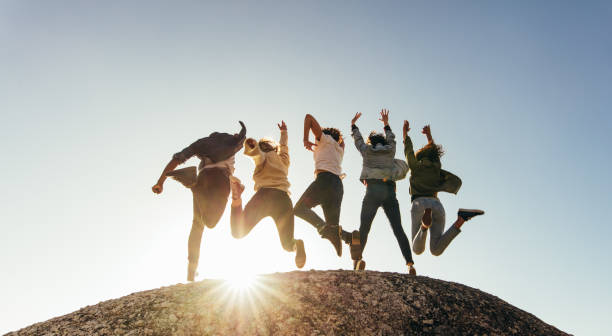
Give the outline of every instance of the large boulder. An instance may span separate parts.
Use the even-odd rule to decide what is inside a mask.
[[[264,335],[523,335],[568,335],[558,329],[490,294],[459,284],[421,276],[413,277],[406,274],[373,272],[339,271],[301,271],[263,275],[258,278],[251,288],[235,289],[222,280],[206,280],[189,284],[181,284],[137,293],[83,308],[75,312],[24,328],[8,335]]]

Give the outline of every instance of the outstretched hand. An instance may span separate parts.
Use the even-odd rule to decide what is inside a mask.
[[[388,121],[389,111],[386,109],[382,109],[380,113],[381,117],[379,120],[382,121],[385,126],[388,126]]]
[[[277,124],[280,130],[283,131],[287,131],[287,127],[284,121],[281,121],[281,124]]]
[[[431,135],[431,132],[430,125],[425,125],[422,130],[422,134],[429,135]]]
[[[360,118],[362,114],[361,112],[357,112],[351,121],[351,125],[355,125],[356,121]]]
[[[403,136],[404,140],[406,138],[408,133],[410,129],[410,126],[408,121],[406,120],[404,120],[403,129]]]

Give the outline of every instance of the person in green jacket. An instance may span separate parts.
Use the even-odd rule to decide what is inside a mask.
[[[422,131],[427,137],[429,143],[415,153],[411,139],[408,135],[410,128],[409,122],[405,120],[403,128],[404,150],[410,171],[410,191],[412,203],[411,213],[412,221],[412,234],[413,252],[419,255],[424,251],[428,232],[431,231],[430,244],[430,250],[433,255],[437,256],[441,255],[454,238],[461,232],[460,228],[465,222],[478,215],[483,215],[484,211],[476,209],[459,209],[457,220],[445,233],[445,213],[444,208],[437,196],[438,192],[447,192],[455,194],[459,191],[462,183],[459,177],[441,168],[440,158],[443,154],[442,147],[434,142],[429,124],[425,126]]]

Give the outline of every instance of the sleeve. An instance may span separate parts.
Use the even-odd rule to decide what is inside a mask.
[[[264,161],[265,157],[261,151],[257,142],[255,139],[249,138],[245,140],[244,145],[244,154],[251,157],[255,163],[257,165]],[[247,143],[248,140],[254,140],[256,144],[255,146],[251,148]]]
[[[204,139],[200,139],[190,145],[179,152],[178,152],[173,155],[173,159],[175,159],[179,161],[179,165],[183,163],[195,155],[196,151],[197,148],[202,141]]]
[[[280,151],[279,155],[282,161],[286,166],[290,166],[290,161],[288,145],[288,135],[287,131],[281,131],[280,144]]]
[[[357,126],[356,125],[352,125],[352,136],[354,140],[355,145],[358,151],[363,155],[363,154],[367,148],[367,146],[364,141],[362,136]]]
[[[404,140],[404,144],[405,148],[404,149],[404,153],[410,169],[413,170],[416,168],[417,162],[414,151],[412,142],[410,137],[406,136]]]
[[[390,127],[388,125],[384,127],[386,141],[391,147],[394,153],[395,153],[396,144],[395,135],[392,131]]]

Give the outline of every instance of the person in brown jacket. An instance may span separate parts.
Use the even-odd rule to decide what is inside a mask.
[[[278,126],[281,132],[280,146],[270,139],[263,139],[258,142],[252,138],[246,139],[244,147],[244,154],[251,157],[256,165],[253,175],[255,194],[243,209],[241,195],[245,188],[237,178],[233,177],[231,183],[232,194],[231,215],[231,230],[233,237],[239,239],[244,237],[264,218],[270,216],[275,222],[282,247],[288,252],[296,252],[295,261],[297,267],[302,268],[307,260],[302,239],[294,239],[294,223],[293,204],[289,196],[289,188],[290,184],[287,177],[290,160],[287,143],[288,143],[287,126],[283,120]]]
[[[230,191],[230,184],[229,180],[234,171],[234,155],[242,148],[246,134],[246,126],[240,122],[242,128],[239,133],[233,134],[214,132],[207,137],[198,140],[174,155],[163,171],[157,182],[152,188],[154,193],[159,194],[163,192],[163,184],[167,177],[171,177],[178,181],[191,190],[193,195],[193,219],[188,241],[188,270],[187,281],[194,281],[200,255],[200,248],[204,227],[214,228],[220,219],[225,209]],[[191,167],[175,170],[178,165],[183,163],[194,156],[196,156],[201,160],[198,169]]]

